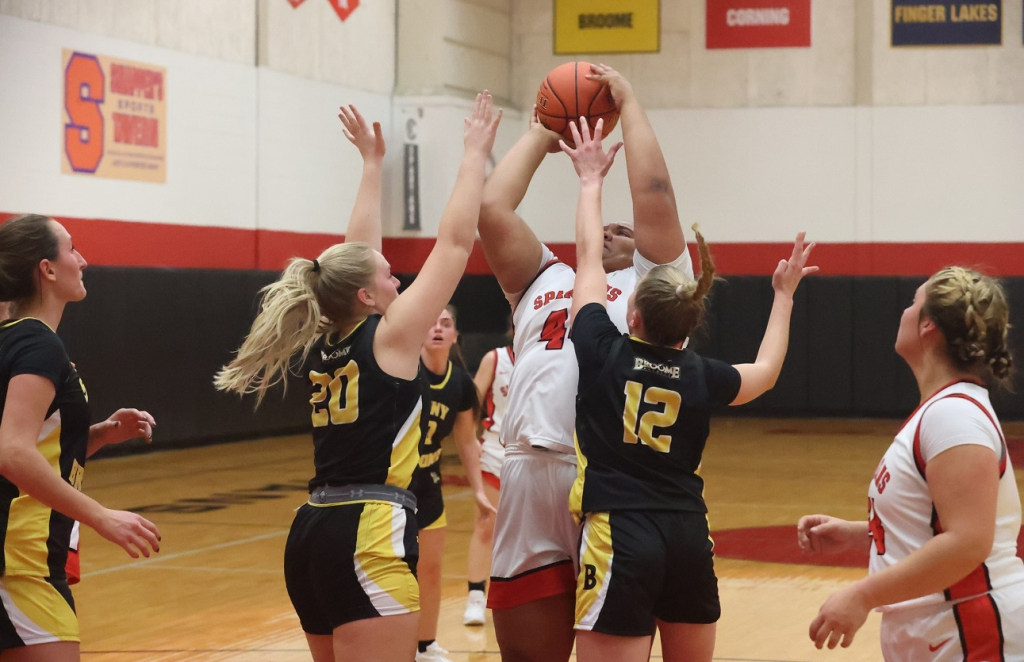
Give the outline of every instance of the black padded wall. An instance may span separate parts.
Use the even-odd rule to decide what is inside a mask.
[[[92,267],[85,273],[89,295],[84,302],[69,305],[59,331],[88,388],[94,417],[97,421],[122,405],[148,409],[159,421],[153,445],[168,446],[305,431],[308,425],[308,396],[300,384],[294,384],[283,399],[280,387],[268,395],[257,412],[254,397],[239,398],[215,392],[211,382],[214,372],[227,361],[244,337],[255,314],[259,289],[277,277],[275,273]],[[904,417],[917,405],[918,395],[912,375],[892,349],[901,315],[922,278],[818,276],[806,279],[798,291],[786,364],[775,389],[764,397],[730,413],[756,415]],[[731,277],[714,285],[705,327],[695,336],[692,346],[701,353],[735,363],[754,360],[773,301],[769,277]],[[466,276],[454,296],[467,364],[474,370],[484,352],[504,342],[509,307],[491,276]],[[1024,358],[1024,278],[1004,280],[1012,304],[1016,356]],[[1018,380],[1018,394],[998,393],[997,411],[1006,419],[1024,419],[1023,380]]]

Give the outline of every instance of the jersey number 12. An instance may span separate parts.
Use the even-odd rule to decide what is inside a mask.
[[[627,381],[625,387],[626,402],[623,415],[624,435],[623,442],[631,444],[642,443],[656,451],[663,453],[669,453],[672,439],[671,435],[665,434],[654,436],[654,428],[658,427],[662,428],[674,425],[678,417],[682,399],[678,392],[657,387],[651,387],[645,390],[642,384],[634,381]],[[651,410],[638,417],[641,400],[645,403],[663,407],[659,410]]]

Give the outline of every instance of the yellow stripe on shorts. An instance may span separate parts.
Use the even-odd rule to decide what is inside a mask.
[[[27,645],[66,641],[79,642],[79,629],[77,617],[70,605],[60,593],[42,577],[28,576],[5,576],[0,579],[0,600],[2,600],[7,619],[14,628],[19,638]]]
[[[360,519],[353,562],[359,582],[376,611],[383,616],[419,611],[419,590],[417,581],[404,559],[405,554],[404,537],[408,523],[406,510],[393,504],[366,503]]]
[[[575,627],[580,630],[592,630],[604,606],[612,574],[613,555],[612,534],[608,513],[589,513],[586,518],[583,529],[580,556],[580,571],[577,581]]]

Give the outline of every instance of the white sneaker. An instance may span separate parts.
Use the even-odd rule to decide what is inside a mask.
[[[468,626],[475,625],[485,625],[486,596],[484,591],[474,590],[469,592],[466,602],[463,624]]]
[[[417,652],[415,659],[415,662],[453,662],[453,661],[444,656],[450,652],[444,649],[435,641],[427,647],[426,652]]]

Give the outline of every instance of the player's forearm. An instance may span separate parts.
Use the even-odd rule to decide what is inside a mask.
[[[481,204],[484,175],[485,154],[474,152],[467,152],[462,161],[453,190],[439,224],[437,241],[447,243],[471,251],[475,240]]]
[[[471,428],[461,431],[457,429],[455,437],[457,450],[464,468],[467,480],[474,492],[483,492],[484,486],[480,461],[480,444],[473,434]]]
[[[766,385],[766,390],[772,388],[776,382],[782,368],[788,348],[790,325],[793,301],[791,296],[780,293],[776,293],[766,330],[761,343],[755,363],[763,367],[768,371],[770,383]]]
[[[0,473],[18,487],[19,491],[30,495],[42,504],[67,516],[91,526],[103,511],[102,506],[70,485],[58,475],[36,448],[32,447],[28,448],[4,444],[0,465]]]
[[[943,591],[973,572],[988,554],[979,556],[971,540],[951,532],[943,532],[930,540],[898,563],[859,581],[855,587],[871,608],[898,603]]]
[[[382,242],[381,220],[382,216],[382,163],[376,159],[369,159],[364,162],[362,174],[358,190],[346,233],[346,241],[358,241],[367,243],[376,250],[381,250]]]
[[[658,264],[664,264],[676,260],[685,249],[685,238],[680,224],[674,192],[665,158],[652,126],[643,108],[634,97],[624,102],[620,115],[626,154],[627,172],[634,212],[634,234],[637,250],[647,259]]]
[[[538,131],[528,131],[500,161],[487,179],[484,189],[483,202],[484,206],[510,211],[516,210],[525,196],[532,178],[543,161],[550,146],[546,136]]]

